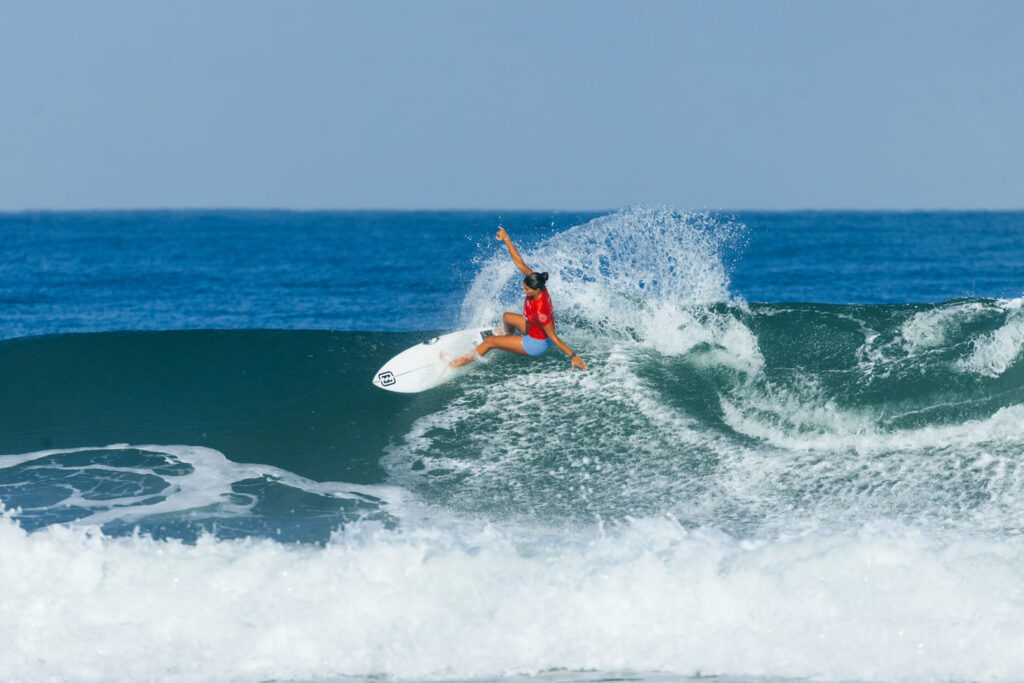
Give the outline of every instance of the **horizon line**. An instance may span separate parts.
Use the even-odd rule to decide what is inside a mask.
[[[156,206],[152,207],[138,206],[75,208],[48,208],[0,209],[0,215],[76,213],[116,213],[199,212],[306,213],[547,213],[580,213],[609,214],[636,206],[671,209],[682,212],[703,212],[731,214],[754,213],[1017,213],[1024,212],[1024,206],[1017,208],[786,208],[720,208],[698,207],[680,208],[666,204],[635,203],[616,208],[397,208],[375,207],[321,208],[303,208],[272,206],[262,207],[226,206]]]

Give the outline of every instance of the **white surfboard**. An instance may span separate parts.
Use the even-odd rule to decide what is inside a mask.
[[[375,374],[372,383],[379,388],[399,393],[417,393],[434,387],[447,381],[456,375],[458,371],[448,366],[450,361],[470,352],[488,336],[501,333],[501,329],[490,327],[486,328],[462,330],[436,337],[407,349],[386,362]]]

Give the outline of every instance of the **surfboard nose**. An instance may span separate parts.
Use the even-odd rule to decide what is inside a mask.
[[[396,380],[393,373],[390,371],[382,368],[374,377],[372,381],[373,384],[381,388],[388,388],[395,384]]]

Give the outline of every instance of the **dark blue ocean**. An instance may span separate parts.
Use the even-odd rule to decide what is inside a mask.
[[[500,251],[491,236],[500,221],[527,249],[607,214],[482,212],[329,212],[175,211],[0,214],[0,302],[3,306],[0,337],[122,330],[237,329],[305,329],[395,331],[448,329],[458,324],[463,301],[480,265]],[[801,302],[847,304],[935,303],[960,298],[1015,298],[1024,293],[1021,271],[1022,213],[807,213],[695,214],[688,220],[709,225],[729,281],[729,296],[752,302]],[[609,242],[630,242],[629,217],[639,209],[611,214],[622,227],[607,234]],[[636,280],[652,276],[637,261]]]
[[[728,681],[1024,680],[1024,213],[837,212],[725,213],[637,206],[610,212],[349,212],[187,211],[0,214],[0,680],[362,680],[667,681],[712,676]],[[377,369],[401,350],[444,331],[490,323],[521,307],[520,275],[493,234],[505,226],[530,266],[549,273],[558,331],[592,369],[574,373],[556,349],[534,360],[495,352],[441,387],[414,396],[384,392],[369,384]]]

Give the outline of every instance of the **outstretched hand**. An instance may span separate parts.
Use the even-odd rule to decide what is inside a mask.
[[[588,369],[586,365],[582,359],[578,356],[571,357],[571,369],[577,369],[586,370]]]
[[[509,237],[507,233],[504,228],[499,226],[496,237],[497,241],[507,242],[509,241]]]

